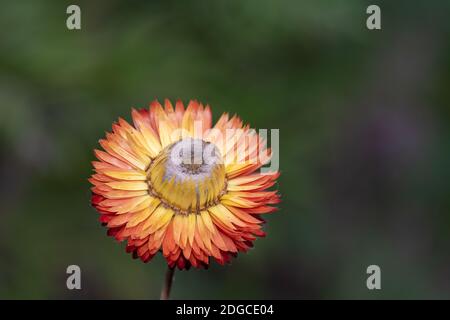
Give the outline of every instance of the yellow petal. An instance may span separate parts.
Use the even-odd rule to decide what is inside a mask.
[[[158,206],[148,219],[146,221],[142,228],[142,230],[150,234],[154,232],[160,228],[168,223],[174,214],[173,210],[169,208],[167,208],[161,205],[162,206]]]
[[[142,170],[145,170],[148,164],[149,164],[149,160],[138,159],[138,158],[133,155],[129,152],[120,147],[118,144],[112,141],[108,141],[108,144],[111,149],[117,154],[124,159],[133,166]]]
[[[181,231],[180,246],[183,250],[186,246],[188,241],[188,219],[186,215],[181,215],[182,217],[181,221],[182,221],[181,225],[182,227]]]
[[[148,190],[148,185],[146,182],[136,181],[120,181],[116,182],[112,182],[105,184],[112,188],[118,190],[140,191],[144,190]]]
[[[181,224],[183,223],[182,218],[183,218],[181,214],[177,214],[174,216],[173,223],[173,237],[176,244],[179,245],[180,243],[181,236],[182,230],[183,225]]]
[[[148,206],[148,207],[141,211],[134,214],[132,218],[130,220],[129,225],[126,226],[129,227],[133,227],[137,225],[149,217],[155,210],[160,204],[162,202],[157,198],[151,197],[152,199],[151,203]]]
[[[222,222],[233,230],[236,229],[234,225],[241,226],[245,227],[245,224],[234,216],[227,208],[220,204],[219,205],[213,206],[209,208],[208,209],[208,210],[214,217]]]
[[[188,217],[188,224],[187,229],[188,239],[191,246],[192,246],[194,239],[196,223],[197,215],[195,214],[189,214]]]
[[[145,140],[148,147],[151,151],[151,155],[152,157],[156,157],[162,149],[161,145],[158,139],[152,132],[150,129],[146,127],[141,127],[140,131]]]
[[[172,143],[172,139],[171,135],[173,131],[170,127],[168,123],[165,121],[160,121],[159,124],[159,132],[161,143],[163,148],[171,144]]]
[[[124,170],[106,170],[101,172],[103,173],[103,174],[112,178],[123,180],[134,181],[145,181],[147,180],[146,175],[144,171]]]
[[[139,191],[128,191],[118,190],[114,190],[112,191],[107,191],[104,195],[106,198],[111,199],[120,199],[136,197],[145,195],[149,194],[147,190]]]
[[[210,232],[212,233],[216,231],[210,216],[208,212],[206,211],[201,211],[201,213],[200,213],[203,223]]]

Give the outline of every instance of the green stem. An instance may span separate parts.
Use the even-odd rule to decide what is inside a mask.
[[[169,266],[166,272],[163,287],[161,293],[160,299],[163,300],[168,300],[170,296],[171,289],[174,277],[175,267],[171,268]]]

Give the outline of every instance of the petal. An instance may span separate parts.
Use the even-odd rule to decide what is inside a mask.
[[[116,182],[112,182],[105,184],[112,188],[116,190],[140,191],[144,190],[148,190],[148,185],[146,182],[138,181],[120,181]]]

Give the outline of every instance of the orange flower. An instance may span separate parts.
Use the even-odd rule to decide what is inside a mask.
[[[92,204],[100,214],[100,220],[108,229],[108,234],[120,241],[127,240],[126,250],[146,263],[160,250],[171,268],[177,265],[179,269],[208,266],[210,256],[223,265],[240,251],[248,251],[255,239],[265,235],[261,228],[263,221],[261,214],[273,212],[276,208],[270,205],[280,202],[276,191],[265,191],[275,183],[279,173],[260,174],[258,169],[270,159],[271,155],[262,138],[247,126],[236,116],[230,117],[224,113],[213,128],[210,107],[191,100],[185,111],[182,102],[177,101],[174,109],[170,101],[166,100],[163,108],[158,101],[151,102],[150,109],[132,110],[133,126],[121,118],[112,126],[113,132],[106,134],[106,138],[99,141],[103,150],[94,150],[98,161],[92,161],[95,172],[89,180],[92,184]]]

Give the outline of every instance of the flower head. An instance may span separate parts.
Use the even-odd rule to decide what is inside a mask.
[[[212,128],[211,108],[192,100],[185,110],[182,102],[177,101],[174,108],[170,101],[166,100],[163,107],[158,101],[151,102],[150,109],[132,110],[133,126],[121,118],[112,126],[112,133],[107,133],[106,138],[99,141],[103,150],[94,150],[98,161],[92,162],[95,172],[89,180],[92,184],[92,204],[100,214],[100,221],[109,229],[107,234],[127,243],[126,250],[146,263],[160,250],[171,268],[208,267],[210,256],[223,265],[240,251],[248,251],[256,237],[264,236],[261,226],[264,221],[259,215],[275,211],[272,205],[280,202],[276,191],[267,191],[275,182],[280,173],[276,172],[262,174],[258,172],[260,167],[271,159],[270,151],[261,137],[253,130],[243,124],[237,116],[230,117],[224,113]]]

